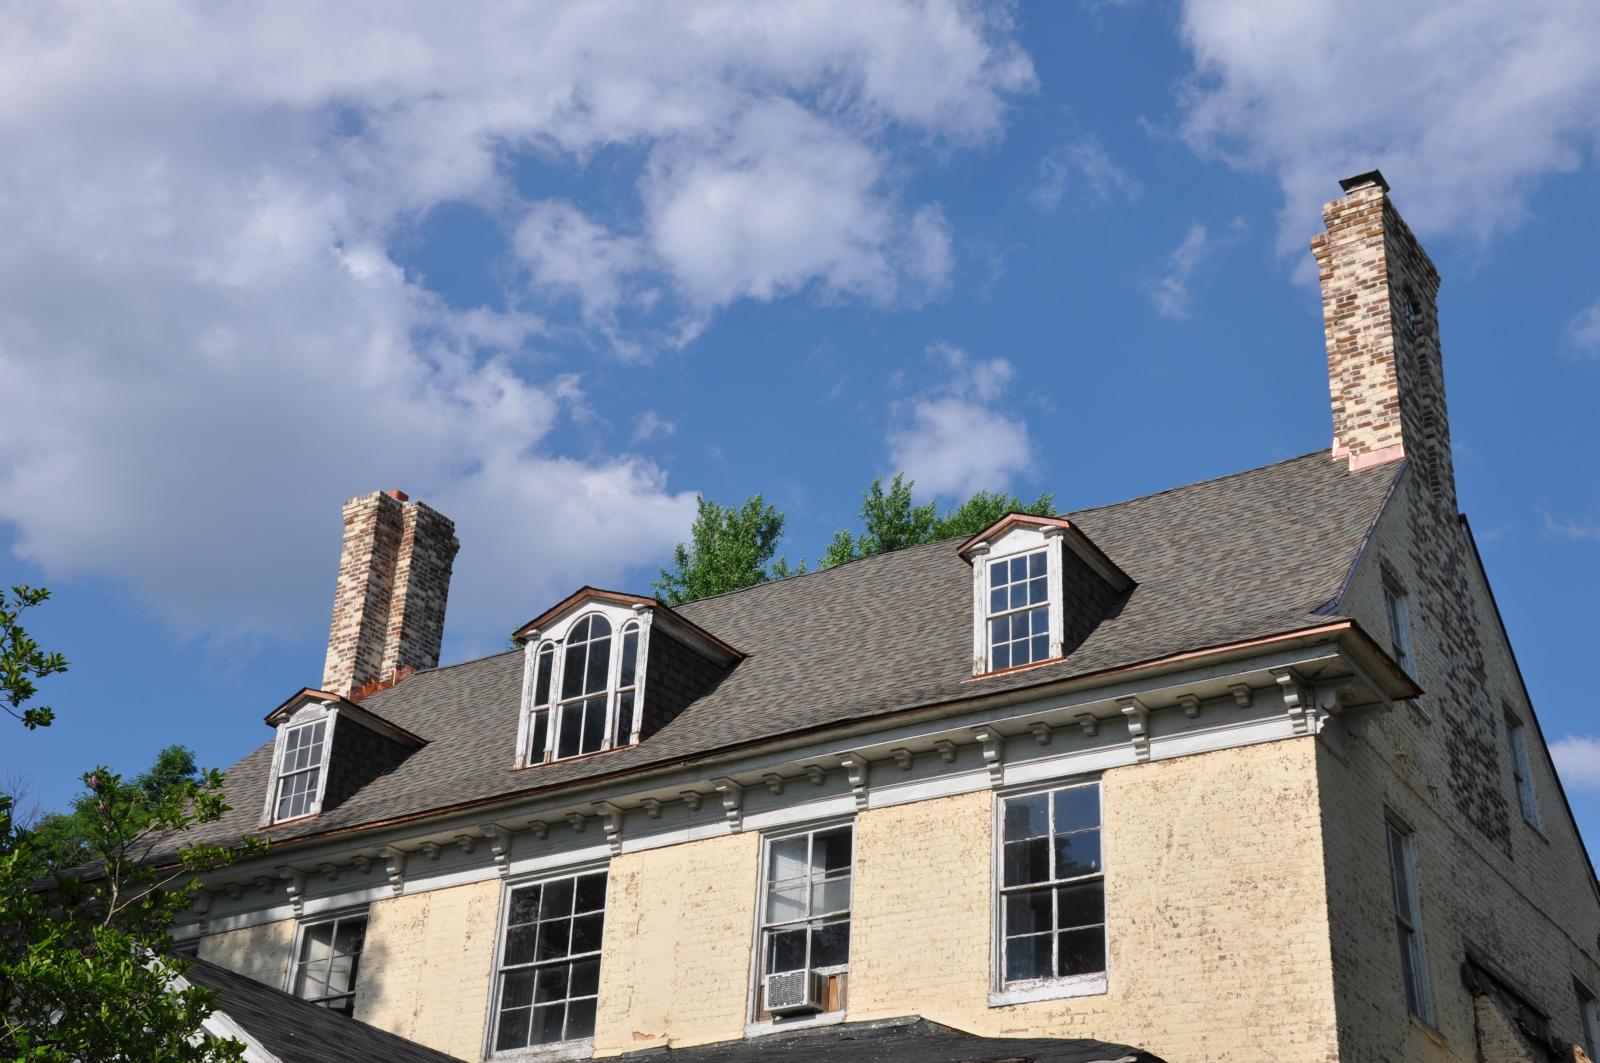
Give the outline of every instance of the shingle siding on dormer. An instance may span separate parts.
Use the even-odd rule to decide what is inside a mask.
[[[397,767],[412,750],[410,746],[365,726],[347,714],[341,714],[333,729],[333,745],[329,760],[328,777],[322,804],[323,811],[332,809],[375,779]]]
[[[715,688],[728,673],[728,669],[716,665],[657,626],[652,630],[645,679],[644,712],[640,740],[646,740],[666,726],[689,705]]]
[[[1112,612],[1115,605],[1123,596],[1071,549],[1059,547],[1062,557],[1063,655],[1069,655],[1084,642],[1099,624]]]

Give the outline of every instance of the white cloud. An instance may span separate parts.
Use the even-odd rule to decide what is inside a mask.
[[[1600,738],[1577,735],[1568,735],[1550,744],[1550,752],[1565,786],[1575,790],[1600,790]]]
[[[1150,295],[1155,309],[1163,317],[1182,320],[1190,316],[1191,295],[1189,285],[1194,272],[1213,248],[1206,226],[1196,223],[1190,226],[1180,244],[1169,256],[1167,272],[1152,287]]]
[[[1600,540],[1600,523],[1587,523],[1574,519],[1559,519],[1548,512],[1543,515],[1544,528],[1546,535],[1573,541]]]
[[[898,426],[889,433],[890,459],[895,469],[904,472],[924,494],[963,498],[978,490],[1005,490],[1018,475],[1036,464],[1026,424],[1019,414],[1001,405],[1015,373],[1006,359],[975,361],[958,347],[939,343],[929,350],[946,375],[935,387],[909,401],[896,404],[891,413]]]
[[[673,435],[677,429],[676,423],[663,417],[655,410],[646,410],[635,418],[632,437],[634,443],[638,444],[659,436]]]
[[[1135,202],[1142,193],[1142,185],[1110,157],[1098,140],[1090,135],[1054,149],[1041,158],[1035,183],[1028,193],[1029,201],[1041,212],[1052,213],[1059,209],[1064,199],[1077,185],[1087,197],[1100,204],[1108,203],[1118,197]]]
[[[620,1],[489,7],[464,20],[454,9],[382,3],[206,5],[173,2],[129,8],[87,3],[8,9],[0,42],[0,294],[0,519],[12,527],[15,551],[54,577],[83,574],[124,582],[180,631],[211,636],[304,636],[326,623],[342,498],[374,488],[402,487],[455,517],[463,544],[451,597],[452,638],[500,631],[579,582],[609,583],[680,539],[693,514],[693,492],[670,489],[660,467],[627,451],[565,457],[562,423],[592,417],[583,385],[539,349],[569,318],[627,340],[627,315],[670,293],[684,305],[659,315],[681,338],[721,303],[810,289],[879,300],[899,298],[949,273],[949,239],[936,205],[903,202],[900,159],[876,144],[891,126],[952,149],[997,137],[1009,95],[1031,88],[1032,71],[1005,21],[954,3],[749,4],[712,0],[690,9]],[[452,309],[397,265],[395,247],[435,205],[471,202],[505,229],[528,286],[512,311]],[[529,160],[581,179],[597,154],[616,146],[634,163],[640,196],[599,217],[562,198],[522,202],[512,167]]]
[[[1442,5],[1425,0],[1356,0],[1287,4],[1241,4],[1227,0],[1185,0],[1181,32],[1195,67],[1184,95],[1184,134],[1192,145],[1241,167],[1274,175],[1284,195],[1279,250],[1300,255],[1309,234],[1319,229],[1319,204],[1337,196],[1336,179],[1381,166],[1413,226],[1425,233],[1455,229],[1483,241],[1518,224],[1526,212],[1528,195],[1542,177],[1573,170],[1594,154],[1600,123],[1600,6],[1589,0],[1534,0],[1512,5],[1495,0],[1468,0]]]
[[[1600,360],[1600,298],[1593,303],[1578,314],[1569,324],[1563,333],[1563,345],[1576,354]]]

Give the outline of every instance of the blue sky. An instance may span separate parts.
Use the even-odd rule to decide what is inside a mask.
[[[1600,632],[1591,601],[1600,585],[1600,278],[1592,243],[1599,228],[1600,11],[1592,3],[1322,4],[1249,6],[1204,0],[969,7],[884,4],[508,7],[477,23],[395,5],[15,9],[0,40],[0,390],[0,580],[49,584],[57,596],[29,626],[73,665],[47,687],[59,724],[0,742],[0,774],[55,807],[96,761],[134,772],[171,740],[225,766],[268,737],[261,716],[296,688],[319,681],[345,496],[398,486],[454,516],[463,546],[452,590],[445,660],[498,650],[511,630],[583,582],[641,591],[687,528],[697,492],[730,503],[760,491],[788,514],[787,555],[815,559],[873,477],[907,469],[924,495],[951,499],[977,487],[1053,493],[1063,510],[1098,504],[1326,447],[1330,431],[1319,305],[1307,245],[1340,178],[1378,165],[1442,271],[1441,316],[1460,493],[1581,823],[1600,847],[1600,725],[1581,674]]]

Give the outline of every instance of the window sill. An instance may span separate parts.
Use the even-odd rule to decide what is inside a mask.
[[[1448,1048],[1448,1044],[1442,1033],[1430,1023],[1413,1013],[1408,1013],[1412,1025],[1421,1032],[1440,1048]]]
[[[746,1024],[744,1034],[745,1038],[752,1038],[784,1033],[792,1030],[805,1029],[842,1024],[846,1017],[846,1011],[841,1010],[832,1012],[822,1013],[804,1018],[797,1018],[785,1021],[766,1021]]]
[[[1107,991],[1107,979],[1105,974],[1100,974],[992,992],[988,996],[988,1007],[1000,1007],[1049,1000],[1097,995],[1104,995]]]
[[[594,1051],[594,1038],[587,1038],[525,1048],[495,1052],[491,1051],[486,1058],[497,1063],[557,1063],[561,1061],[592,1058]]]

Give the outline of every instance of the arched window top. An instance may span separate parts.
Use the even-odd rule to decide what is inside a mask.
[[[574,643],[591,641],[595,639],[610,637],[612,629],[611,624],[604,615],[592,613],[578,620],[569,630],[566,641],[570,645]]]
[[[540,646],[536,654],[532,705],[537,708],[549,707],[551,698],[551,689],[555,655],[555,644],[547,641]]]
[[[604,693],[608,685],[611,645],[611,624],[606,618],[597,614],[592,614],[579,620],[572,628],[567,636],[561,688],[562,700]]]
[[[530,765],[587,755],[628,745],[640,739],[650,616],[604,607],[590,610],[545,633],[543,642],[529,641],[525,649],[524,721],[519,729],[518,752],[520,763]]]

